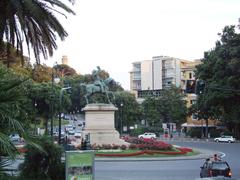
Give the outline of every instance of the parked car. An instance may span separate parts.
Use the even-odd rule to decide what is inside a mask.
[[[146,133],[139,135],[138,138],[145,139],[156,139],[156,134],[154,133],[150,133],[146,132]]]
[[[82,132],[80,131],[76,131],[74,135],[76,139],[77,138],[81,138],[82,134]]]
[[[65,126],[65,130],[66,132],[71,131],[74,129],[73,126],[74,125],[69,124]]]
[[[227,177],[231,177],[232,175],[231,169],[229,165],[226,161],[216,161],[206,160],[204,164],[199,168],[201,168],[200,172],[200,176],[201,178],[206,177],[213,177],[220,176]]]
[[[19,134],[10,134],[9,137],[12,142],[19,141],[21,141],[21,136],[20,138]]]
[[[214,141],[217,142],[223,142],[234,143],[235,142],[235,138],[232,137],[234,136],[227,136],[223,135],[223,136],[215,138]]]
[[[69,136],[74,136],[75,135],[75,131],[73,130],[69,130],[68,133]]]
[[[55,139],[58,139],[59,135],[59,133],[57,129],[54,133],[53,131],[53,135]],[[61,129],[61,139],[64,139],[65,137],[65,133],[63,129]]]

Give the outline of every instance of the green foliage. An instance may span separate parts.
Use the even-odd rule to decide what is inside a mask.
[[[191,128],[188,132],[187,134],[191,137],[194,138],[201,138],[202,134],[202,132],[201,128]]]
[[[120,131],[120,124],[121,120],[123,120],[122,124],[124,125],[122,126],[132,126],[137,123],[138,124],[142,118],[142,109],[140,105],[138,104],[134,95],[126,91],[119,91],[115,93],[115,106],[119,109],[116,112],[115,120],[116,120],[115,124],[118,128]],[[122,103],[122,107],[121,105]]]
[[[4,154],[9,156],[14,157],[15,151],[16,150],[14,146],[10,141],[8,137],[11,131],[12,132],[17,132],[22,135],[25,134],[24,127],[23,129],[23,124],[18,120],[23,118],[27,116],[26,115],[23,107],[21,106],[25,103],[26,99],[24,87],[25,83],[26,85],[26,80],[23,78],[15,74],[11,70],[7,69],[4,65],[0,64],[0,117],[1,121],[0,126],[0,155]]]
[[[53,142],[50,138],[46,137],[41,137],[39,140],[39,144],[40,144],[44,151],[40,151],[37,149],[30,146],[27,146],[27,151],[25,155],[25,160],[23,164],[22,163],[20,167],[21,173],[21,177],[27,179],[40,179],[52,179],[52,180],[56,179],[61,180],[61,179],[65,179],[65,166],[61,161],[62,150],[61,147],[53,143]]]
[[[240,73],[239,69],[240,63],[240,35],[235,32],[235,26],[226,26],[220,36],[220,40],[216,42],[215,48],[207,52],[205,52],[204,56],[203,63],[197,66],[196,77],[205,81],[206,85],[206,90],[204,94],[200,95],[198,101],[197,110],[205,119],[212,118],[218,119],[226,123],[230,129],[235,135],[240,137],[240,132],[239,128],[234,127],[239,127],[240,121]]]
[[[220,137],[220,131],[215,129],[212,129],[209,131],[210,135],[211,138]]]
[[[56,71],[58,77],[73,76],[77,74],[75,70],[76,69],[74,69],[67,65],[63,64],[59,64],[57,65],[53,68],[57,70]]]
[[[28,90],[29,94],[28,95],[31,100],[32,98],[33,105],[33,107],[35,102],[37,105],[35,110],[37,111],[37,115],[38,115],[44,118],[45,122],[44,121],[46,130],[47,129],[48,119],[50,119],[52,114],[51,110],[51,106],[53,106],[53,116],[57,114],[59,112],[60,106],[60,95],[61,87],[58,85],[53,84],[49,83],[34,83],[28,86]],[[62,100],[61,112],[66,112],[66,111],[71,104],[71,101],[69,95],[64,91],[63,95],[61,100]]]
[[[228,130],[226,130],[221,134],[224,135],[229,136],[233,136],[233,133]]]
[[[130,136],[138,136],[139,134],[143,134],[145,132],[145,128],[143,127],[139,127],[131,131],[130,132]]]
[[[44,64],[43,65],[39,64],[34,64],[32,71],[32,79],[36,82],[40,83],[45,82],[50,82],[52,77],[51,78],[52,72],[52,68],[51,68]]]
[[[185,97],[181,94],[179,89],[175,87],[170,87],[172,88],[168,89],[162,91],[162,95],[159,97],[150,97],[146,98],[142,105],[144,109],[145,118],[151,127],[152,126],[159,125],[159,127],[162,123],[173,122],[178,124],[176,125],[178,125],[185,121],[187,113],[186,103],[183,99]]]
[[[38,64],[40,63],[40,55],[42,54],[45,59],[47,59],[49,54],[51,57],[53,54],[53,50],[57,48],[56,37],[59,37],[62,41],[68,35],[64,28],[56,17],[56,13],[65,16],[64,13],[68,13],[75,14],[67,5],[59,1],[50,1],[46,0],[40,1],[17,1],[1,0],[1,12],[0,17],[1,21],[0,36],[0,53],[2,49],[3,40],[5,40],[13,46],[17,46],[19,54],[23,55],[23,44],[26,43],[29,53],[31,45],[34,55]],[[73,2],[72,0],[68,1]]]

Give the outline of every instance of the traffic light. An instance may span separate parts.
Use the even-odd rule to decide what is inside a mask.
[[[205,81],[201,80],[197,80],[196,83],[196,88],[195,93],[198,95],[203,94],[205,89],[206,84]]]
[[[195,93],[196,80],[187,80],[186,85],[186,93],[192,94]]]

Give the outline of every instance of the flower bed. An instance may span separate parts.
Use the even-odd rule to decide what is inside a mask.
[[[188,152],[192,152],[192,149],[188,148],[177,148],[176,147],[177,151],[167,151],[151,150],[142,150],[130,153],[105,153],[103,154],[99,153],[95,153],[96,156],[103,157],[126,157],[137,156],[146,154],[147,155],[161,154],[168,155],[184,155],[188,153]]]
[[[153,155],[157,154],[170,155],[184,155],[188,153],[189,152],[193,152],[192,149],[184,147],[182,148],[183,147],[172,148],[174,147],[170,144],[160,141],[153,139],[142,139],[129,137],[125,137],[125,139],[124,140],[130,144],[128,147],[129,150],[133,150],[133,152],[128,152],[127,150],[125,154],[125,152],[116,153],[112,152],[106,153],[100,153],[96,152],[95,154],[96,156],[115,157],[126,157],[144,155]],[[111,149],[115,149],[114,148],[110,148],[111,145],[106,146],[105,144],[102,148],[106,147]],[[124,147],[123,149],[120,145],[119,147],[121,150],[125,150],[126,148]],[[111,146],[114,147],[114,145]]]

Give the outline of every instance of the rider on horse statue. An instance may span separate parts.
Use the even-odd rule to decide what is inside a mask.
[[[113,99],[115,99],[113,92],[109,91],[108,85],[113,81],[113,79],[109,77],[105,78],[107,79],[102,79],[100,76],[101,71],[102,71],[99,66],[97,66],[97,70],[93,70],[92,72],[92,76],[94,81],[95,82],[87,84],[85,83],[81,83],[80,86],[84,87],[86,92],[84,96],[87,104],[89,103],[89,97],[94,94],[96,93],[100,93],[105,94],[109,103],[111,103],[110,99],[109,98],[109,94],[112,95]]]
[[[94,85],[99,86],[100,87],[100,91],[103,92],[105,92],[105,86],[103,85],[105,85],[102,78],[101,79],[100,74],[101,70],[99,66],[97,66],[97,70],[93,70],[92,73],[92,74],[94,81]]]

